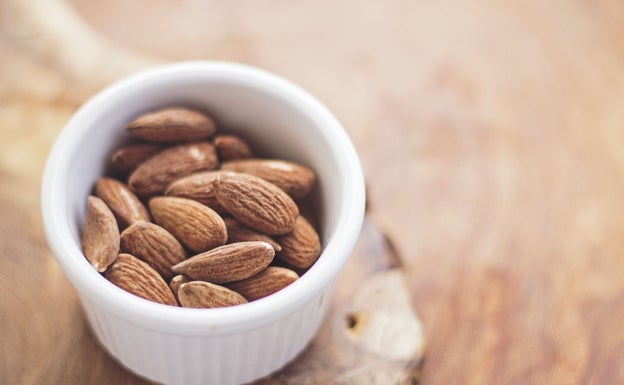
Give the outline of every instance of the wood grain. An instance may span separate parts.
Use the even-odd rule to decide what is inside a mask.
[[[211,2],[155,1],[145,13],[146,2],[73,0],[75,11],[116,56],[131,56],[122,63],[88,59],[100,55],[83,50],[84,60],[72,71],[77,53],[55,52],[28,18],[4,17],[0,45],[4,60],[0,72],[1,123],[0,162],[2,195],[12,202],[1,206],[3,215],[14,220],[2,227],[2,286],[13,276],[25,290],[14,295],[45,301],[47,290],[56,290],[71,301],[72,291],[53,263],[41,237],[37,207],[37,190],[45,155],[62,123],[84,98],[117,77],[155,61],[198,58],[243,61],[280,73],[312,91],[335,112],[347,129],[359,151],[368,181],[371,217],[389,233],[404,261],[413,302],[423,320],[428,347],[422,378],[423,384],[544,383],[587,384],[624,383],[624,256],[623,218],[624,168],[624,3],[618,0],[576,1],[544,1],[445,0],[433,2],[398,0],[379,2],[342,1],[291,2],[284,0]],[[0,335],[11,347],[29,326],[24,355],[48,363],[64,351],[49,340],[52,329],[66,349],[77,344],[93,350],[92,341],[57,326],[82,325],[77,318],[61,319],[34,313],[36,301],[27,308],[7,309],[7,301],[0,301],[2,326],[14,332]],[[16,356],[0,362],[11,379],[33,384],[43,377]],[[4,15],[22,10],[24,2],[5,0],[0,3]],[[72,362],[56,361],[57,372],[75,373]],[[33,228],[36,233],[20,238],[15,229]],[[97,371],[112,370],[110,361]]]

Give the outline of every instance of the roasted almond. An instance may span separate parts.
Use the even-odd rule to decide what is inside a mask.
[[[296,220],[293,230],[289,233],[278,238],[278,241],[282,247],[282,251],[277,255],[282,260],[289,264],[299,268],[306,268],[312,265],[319,257],[321,249],[320,240],[318,234],[308,221],[300,215]]]
[[[218,165],[218,161],[215,149],[213,145],[207,142],[195,142],[197,143],[184,144],[171,147],[153,156],[138,166],[130,175],[128,180],[128,184],[131,190],[135,192],[138,196],[145,197],[161,193],[172,181],[197,171],[214,169]]]
[[[180,243],[173,235],[163,228],[153,223],[143,221],[139,221],[130,226],[121,233],[121,251],[132,255],[146,262],[158,272],[163,278],[168,279],[173,276],[171,269],[172,266],[186,259],[186,254],[184,248]]]
[[[101,178],[96,181],[95,188],[96,195],[105,202],[114,214],[121,229],[122,229],[138,221],[150,221],[149,213],[143,204],[138,198],[126,185],[115,179],[109,178]]]
[[[249,146],[244,140],[237,136],[228,134],[219,134],[221,135],[216,135],[213,142],[216,148],[218,156],[221,161],[245,158],[249,158],[253,156],[253,152]]]
[[[217,175],[223,171],[206,171],[202,172],[194,173],[176,180],[170,184],[165,191],[165,195],[181,197],[195,200],[211,208],[219,213],[225,213],[226,211],[216,199],[213,183],[217,176]]]
[[[242,242],[221,246],[192,257],[172,267],[173,272],[186,275],[193,279],[207,281],[214,283],[223,283],[242,280],[251,276],[259,272],[268,266],[274,257],[275,253],[273,249],[269,244],[264,242],[253,241],[251,242]]]
[[[235,219],[230,217],[225,217],[223,219],[227,229],[228,239],[228,243],[232,243],[248,241],[260,241],[268,243],[273,247],[276,252],[281,251],[281,246],[274,239],[267,235],[252,229],[242,224]]]
[[[119,171],[123,173],[131,172],[138,164],[143,162],[163,149],[162,146],[154,144],[136,144],[124,147],[116,151],[111,158],[113,166]]]
[[[309,193],[313,186],[315,181],[315,175],[313,171],[302,165],[290,161],[271,159],[241,159],[224,162],[221,166],[223,170],[239,172],[250,174],[261,178],[279,187],[296,200],[304,197]]]
[[[181,306],[191,308],[214,308],[232,306],[242,304],[248,301],[238,293],[222,286],[202,281],[192,281],[190,282],[181,284],[178,291],[178,296]]]
[[[175,197],[154,197],[149,202],[149,207],[155,222],[171,233],[186,247],[195,252],[202,252],[221,245],[225,244],[227,240],[227,233],[224,221],[214,210],[196,201],[190,199]]]
[[[87,203],[86,218],[83,226],[82,239],[82,245],[85,256],[91,265],[99,272],[105,271],[109,265],[113,263],[119,251],[120,243],[120,236],[117,222],[112,212],[103,200],[94,196],[88,196]]]
[[[258,177],[240,173],[223,173],[218,175],[214,182],[215,195],[220,204],[233,216],[242,223],[262,233],[272,235],[288,233],[292,230],[295,220],[299,213],[296,203],[280,188]]]
[[[117,286],[133,294],[145,299],[156,302],[173,306],[177,306],[177,303],[168,285],[158,273],[146,263],[129,254],[122,253],[118,255],[114,263],[106,271],[105,276],[108,280]]]
[[[288,286],[299,278],[298,274],[293,271],[286,268],[270,266],[253,276],[246,279],[228,284],[228,288],[237,292],[245,297],[249,301],[253,301],[270,295]]]
[[[216,131],[216,127],[214,121],[206,115],[198,111],[185,108],[167,108],[142,115],[126,126],[126,130],[134,136],[147,141],[164,143],[162,142],[168,142],[191,141],[205,139],[213,135]]]
[[[179,288],[182,284],[187,283],[192,281],[190,278],[184,275],[175,275],[171,280],[169,284],[169,286],[175,297],[178,301],[179,303],[178,292]]]

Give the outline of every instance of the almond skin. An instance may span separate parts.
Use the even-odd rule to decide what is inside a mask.
[[[232,306],[247,303],[247,300],[239,294],[225,287],[202,281],[192,281],[181,285],[178,291],[178,295],[181,306],[191,308],[215,308]]]
[[[290,232],[299,213],[296,203],[280,188],[260,178],[251,175],[238,173],[223,173],[218,175],[214,182],[215,193],[218,201],[232,216],[245,225],[262,233],[270,235],[284,234]]]
[[[106,271],[105,276],[108,280],[117,286],[131,293],[140,297],[151,301],[173,306],[177,306],[177,303],[169,287],[160,275],[151,267],[146,263],[129,254],[122,253],[118,255],[116,261]]]
[[[178,240],[170,233],[163,228],[150,222],[140,221],[132,225],[121,233],[121,251],[132,255],[146,262],[158,272],[163,278],[168,279],[174,275],[171,269],[172,266],[185,260],[186,256],[185,250]]]
[[[114,262],[119,251],[120,243],[120,236],[117,222],[112,212],[103,200],[94,196],[89,196],[87,200],[87,208],[85,221],[83,226],[82,239],[82,245],[85,256],[89,262],[98,272],[102,272],[106,270],[108,266]]]
[[[96,195],[105,202],[114,214],[121,229],[125,228],[130,225],[138,221],[150,221],[149,213],[143,204],[138,198],[126,185],[115,179],[109,178],[101,178],[96,181],[95,188]]]
[[[219,202],[217,201],[213,185],[213,183],[219,173],[223,171],[205,171],[192,174],[178,179],[171,183],[165,191],[165,195],[181,197],[195,200],[211,208],[220,214],[226,212]]]
[[[274,250],[269,244],[264,242],[253,241],[251,242],[239,242],[218,247],[190,258],[172,267],[172,270],[176,273],[186,275],[193,279],[206,281],[214,283],[224,283],[241,280],[256,274],[268,266],[273,259],[275,254]]]
[[[146,197],[162,193],[171,182],[183,176],[185,176],[197,171],[214,169],[218,165],[218,161],[215,149],[213,145],[207,142],[195,142],[197,143],[184,144],[171,147],[153,156],[137,167],[130,175],[128,180],[128,184],[131,190],[141,197]]]
[[[291,270],[286,268],[270,266],[253,276],[243,280],[231,283],[227,285],[230,289],[235,291],[242,295],[249,301],[253,301],[270,295],[288,286],[299,278],[298,274]]]
[[[281,246],[272,238],[265,234],[263,234],[243,225],[235,219],[230,217],[225,217],[223,219],[227,229],[228,237],[228,243],[232,243],[248,241],[260,241],[268,243],[274,248],[275,252],[281,251]]]
[[[199,253],[221,245],[225,244],[227,240],[227,233],[224,221],[214,210],[200,203],[190,199],[175,197],[155,197],[150,200],[149,207],[155,222],[164,228],[172,234],[186,247],[195,252]]]
[[[213,142],[217,150],[217,153],[221,161],[245,158],[249,158],[253,156],[253,152],[247,143],[239,137],[235,135],[223,134],[216,135]]]
[[[152,142],[167,143],[185,141],[192,141],[204,139],[211,137],[216,132],[216,126],[213,120],[206,115],[198,111],[185,108],[168,108],[142,115],[127,126],[126,130],[135,137]]]
[[[291,265],[300,268],[308,268],[318,259],[321,249],[320,240],[318,234],[308,221],[304,217],[299,216],[296,221],[292,232],[278,238],[278,241],[282,247],[282,251],[277,256],[282,260]]]
[[[312,188],[315,182],[315,175],[313,171],[306,167],[290,161],[271,159],[257,159],[242,159],[229,161],[222,164],[222,169],[224,170],[245,173],[253,175],[263,179],[279,187],[289,195],[295,199],[300,199],[306,196]]]
[[[134,145],[129,145],[118,150],[112,155],[111,160],[114,167],[119,171],[123,173],[127,173],[134,169],[138,165],[162,150],[164,147],[154,144],[138,144]]]

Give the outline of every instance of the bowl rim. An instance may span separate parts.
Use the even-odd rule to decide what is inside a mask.
[[[365,190],[361,166],[354,147],[345,130],[333,114],[317,99],[299,86],[277,75],[255,67],[237,63],[217,61],[190,61],[163,65],[140,71],[111,84],[86,101],[72,116],[55,141],[46,163],[41,190],[41,206],[45,236],[57,261],[78,292],[82,300],[145,328],[181,335],[225,334],[260,327],[288,315],[323,292],[331,284],[346,262],[357,240],[364,216]],[[70,211],[66,203],[69,157],[65,155],[78,145],[88,128],[81,124],[91,114],[115,99],[118,94],[134,88],[146,86],[159,79],[176,77],[182,78],[205,77],[235,82],[260,88],[288,100],[294,107],[307,112],[329,145],[328,150],[340,156],[338,167],[341,177],[345,178],[345,186],[339,201],[340,210],[332,238],[327,240],[319,261],[300,279],[278,293],[250,303],[227,308],[209,309],[189,309],[158,304],[133,295],[107,281],[87,263],[75,263],[85,259],[80,248],[73,240],[68,218]]]

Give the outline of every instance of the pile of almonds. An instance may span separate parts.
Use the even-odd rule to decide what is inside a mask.
[[[167,108],[141,115],[125,128],[135,141],[112,154],[112,164],[116,172],[115,177],[102,177],[95,182],[94,194],[88,197],[82,240],[84,254],[93,267],[114,284],[140,297],[167,305],[200,308],[210,308],[236,305],[268,296],[291,284],[317,260],[321,249],[319,237],[309,220],[300,214],[300,205],[305,202],[315,182],[314,172],[305,166],[284,160],[254,158],[253,150],[240,136],[218,133],[214,121],[204,113],[186,108]]]

